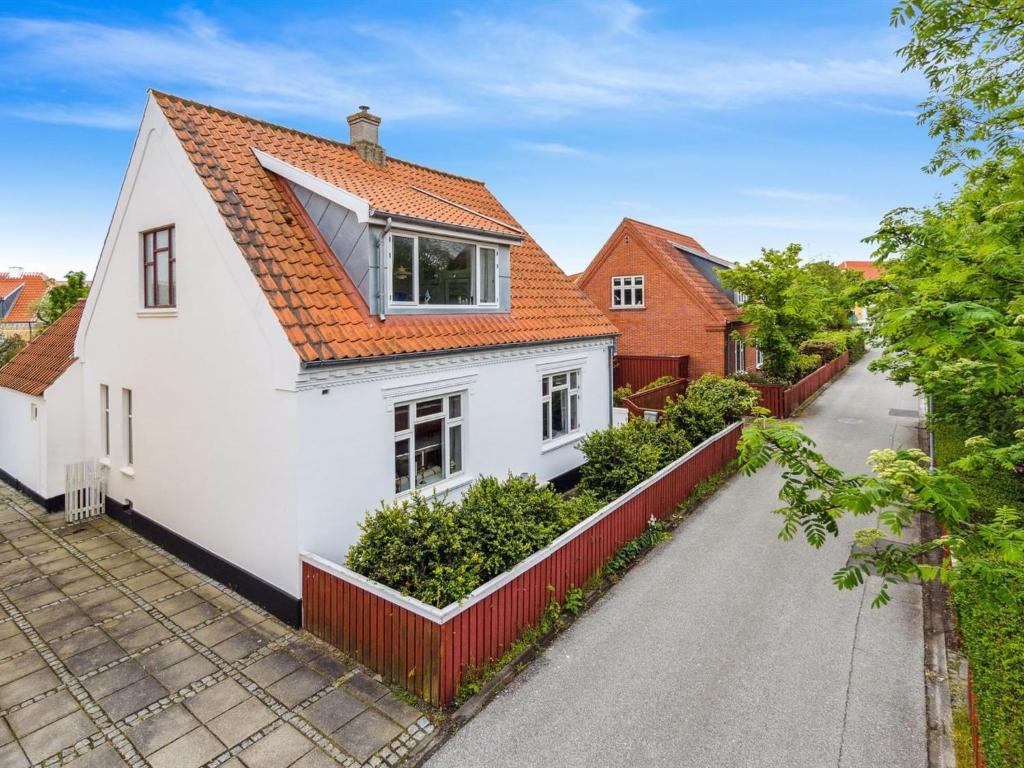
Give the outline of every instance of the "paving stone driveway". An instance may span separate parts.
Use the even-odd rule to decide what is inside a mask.
[[[216,582],[210,580],[106,516],[67,526],[61,514],[48,514],[25,497],[0,482],[0,767],[72,765],[76,768],[117,768],[121,766],[260,768],[396,765],[434,729],[423,713],[400,700],[367,673],[306,634],[296,632]]]

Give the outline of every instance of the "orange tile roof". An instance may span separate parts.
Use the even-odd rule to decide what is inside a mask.
[[[6,316],[0,316],[0,322],[19,323],[27,323],[36,320],[35,307],[54,283],[51,279],[40,273],[26,273],[19,276],[15,276],[8,273],[0,273],[0,300],[8,296],[21,286],[21,290],[13,306]]]
[[[86,300],[81,299],[19,352],[6,364],[0,367],[0,386],[35,396],[41,396],[74,361],[74,343]]]
[[[689,285],[717,318],[725,323],[740,319],[740,312],[735,303],[701,273],[677,247],[680,246],[699,255],[703,255],[714,261],[726,261],[712,255],[691,236],[625,217],[608,242],[610,244],[621,230],[625,230],[639,241],[647,251],[661,262],[676,279]],[[602,258],[599,253],[576,282],[581,284],[587,279],[587,275]],[[608,248],[606,243],[601,252]]]
[[[420,218],[445,224],[519,236],[520,226],[482,183],[391,158],[382,167],[363,160],[350,146],[168,95],[153,93],[216,205],[302,361],[311,362],[615,335],[616,329],[525,232],[522,244],[511,246],[512,297],[510,314],[390,316],[383,322],[369,312],[358,290],[310,224],[284,183],[262,167],[252,151],[254,147],[368,201],[375,212]]]
[[[871,280],[876,279],[882,276],[883,272],[880,268],[871,261],[855,260],[848,260],[840,263],[839,268],[861,272],[865,280]]]

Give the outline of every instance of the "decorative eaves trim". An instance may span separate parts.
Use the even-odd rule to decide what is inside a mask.
[[[314,192],[322,197],[354,212],[359,223],[367,223],[371,216],[371,208],[368,201],[321,179],[286,162],[253,147],[252,151],[262,167],[286,179]]]
[[[467,375],[446,377],[418,383],[387,386],[382,387],[382,396],[388,404],[401,400],[413,400],[444,392],[453,392],[466,389],[477,379],[477,373]]]

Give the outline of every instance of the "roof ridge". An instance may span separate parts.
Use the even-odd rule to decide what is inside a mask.
[[[281,130],[355,152],[354,148],[350,144],[306,131],[201,102],[150,88],[149,92],[155,96],[169,99],[184,104],[210,110],[219,114],[243,120],[267,127]],[[486,183],[481,180],[424,165],[392,156],[387,154],[387,160],[459,180],[468,182],[486,187]]]

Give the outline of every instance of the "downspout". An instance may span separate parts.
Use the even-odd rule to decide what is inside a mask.
[[[386,300],[385,287],[387,283],[386,276],[386,271],[381,253],[392,227],[392,218],[388,216],[385,227],[377,244],[376,253],[378,280],[378,287],[377,294],[379,310],[379,318],[382,322],[386,320]]]
[[[609,404],[608,417],[608,423],[611,427],[614,423],[614,358],[617,341],[613,339],[612,343],[608,348],[608,373],[609,395],[608,406]]]

